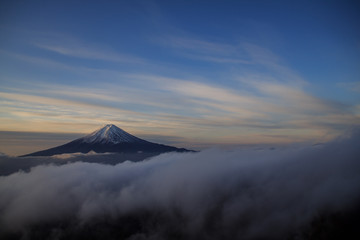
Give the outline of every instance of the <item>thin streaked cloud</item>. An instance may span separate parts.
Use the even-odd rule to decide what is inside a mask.
[[[140,57],[134,56],[129,54],[121,53],[114,49],[97,44],[92,43],[88,41],[84,41],[72,36],[56,33],[43,33],[38,37],[34,37],[31,43],[33,46],[59,54],[66,56],[85,59],[96,60],[125,63],[134,64],[143,64],[147,62],[146,60]]]
[[[155,75],[127,75],[128,80],[133,82],[133,87],[127,83],[126,87],[112,83],[104,83],[102,88],[98,86],[83,88],[46,84],[39,83],[39,89],[25,90],[18,89],[19,92],[1,92],[0,97],[7,100],[7,108],[5,112],[19,119],[32,119],[39,122],[55,121],[60,122],[92,122],[92,119],[102,119],[102,124],[107,121],[118,122],[133,129],[138,127],[141,133],[150,134],[149,129],[164,129],[164,134],[177,135],[185,139],[191,139],[198,135],[203,141],[217,131],[225,133],[225,128],[234,129],[247,128],[253,130],[249,133],[243,132],[238,130],[227,133],[233,141],[239,141],[244,134],[254,134],[265,129],[270,134],[285,131],[300,135],[301,131],[313,129],[313,133],[298,138],[302,140],[322,135],[329,131],[333,131],[349,123],[356,124],[358,119],[350,106],[317,98],[306,92],[302,84],[280,81],[269,80],[263,82],[250,78],[246,80],[242,77],[239,82],[243,87],[241,91],[220,85]],[[33,107],[42,105],[42,110]],[[132,111],[127,109],[130,103]],[[55,111],[60,114],[51,115]],[[289,138],[284,135],[284,141]],[[278,136],[275,141],[281,141]]]
[[[147,62],[143,59],[128,55],[122,54],[117,54],[113,51],[108,51],[100,49],[88,48],[84,47],[80,44],[76,45],[76,44],[67,46],[62,43],[54,44],[45,44],[41,43],[39,44],[35,44],[37,47],[51,51],[62,55],[74,57],[79,58],[99,60],[116,62],[133,63],[143,63]]]
[[[222,43],[218,43],[194,38],[188,38],[172,36],[167,36],[157,41],[163,45],[175,50],[178,55],[191,59],[209,62],[228,64],[251,64],[253,63],[248,57],[246,53],[243,48],[239,45],[235,45]]]
[[[46,79],[30,80],[31,84],[24,79],[15,86],[9,87],[3,86],[0,95],[2,129],[44,131],[49,131],[55,126],[68,126],[71,122],[75,125],[66,128],[70,132],[80,131],[85,132],[102,124],[111,122],[130,129],[139,134],[151,134],[160,130],[164,136],[177,136],[185,141],[199,144],[207,142],[230,144],[249,142],[289,142],[289,136],[293,136],[293,141],[302,141],[321,138],[325,135],[334,135],[349,124],[355,125],[359,123],[358,109],[353,105],[325,99],[312,95],[307,89],[309,83],[280,57],[271,51],[258,45],[240,42],[236,44],[214,42],[192,38],[167,37],[164,46],[173,49],[176,55],[208,62],[227,64],[238,64],[245,67],[220,76],[208,77],[200,77],[191,73],[178,77],[176,72],[169,68],[167,74],[158,74],[154,71],[141,69],[135,74],[125,69],[109,68],[98,66],[94,68],[80,64],[63,63],[53,56],[35,56],[2,51],[7,55],[36,65],[57,68],[72,76],[78,73],[83,79],[80,84],[64,84],[52,82]],[[143,65],[146,61],[142,58],[124,55],[110,49],[97,46],[74,39],[63,37],[56,38],[47,36],[31,43],[37,48],[73,58]],[[228,82],[234,82],[232,87]],[[10,79],[8,83],[15,82]]]
[[[339,86],[344,88],[350,91],[357,92],[355,93],[360,93],[360,81],[356,82],[343,82],[338,84]]]

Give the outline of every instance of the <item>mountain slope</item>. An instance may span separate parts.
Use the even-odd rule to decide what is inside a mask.
[[[98,153],[110,152],[125,153],[136,153],[140,152],[149,153],[155,153],[174,152],[172,151],[180,152],[184,152],[191,151],[183,148],[178,148],[161,144],[153,143],[136,137],[128,133],[114,125],[110,124],[90,134],[63,145],[45,150],[32,153],[23,156],[21,157],[32,156],[50,156],[59,154],[80,152],[83,153],[87,153],[91,151],[94,151]]]
[[[136,137],[128,133],[123,130],[112,124],[109,124],[104,127],[82,138],[83,142],[90,143],[98,143],[109,144],[128,143],[144,143],[148,141],[146,141]]]

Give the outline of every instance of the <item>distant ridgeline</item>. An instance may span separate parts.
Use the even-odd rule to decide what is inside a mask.
[[[177,152],[194,152],[194,151],[161,144],[154,143],[141,139],[132,135],[112,124],[109,124],[104,127],[90,134],[60,146],[36,152],[21,156],[21,157],[34,156],[50,156],[68,153],[87,153],[93,151],[97,153],[104,153],[108,152],[119,153],[154,153]]]

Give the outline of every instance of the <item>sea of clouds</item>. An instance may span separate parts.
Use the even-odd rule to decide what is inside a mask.
[[[360,193],[360,135],[358,131],[352,135],[326,144],[308,147],[288,149],[245,149],[228,151],[216,149],[205,150],[197,153],[167,153],[139,162],[128,161],[114,165],[80,162],[74,162],[62,165],[42,165],[31,168],[28,172],[20,171],[0,178],[0,237],[12,239],[265,239],[317,239],[311,236],[318,228],[325,229],[321,234],[327,238],[325,232],[344,222],[348,213],[359,213]],[[334,234],[338,234],[342,230],[337,229]]]

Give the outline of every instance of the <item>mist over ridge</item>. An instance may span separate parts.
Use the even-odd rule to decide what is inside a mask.
[[[354,135],[322,145],[301,149],[265,150],[241,150],[227,151],[211,149],[196,153],[166,153],[141,162],[133,162],[127,161],[114,166],[91,163],[77,162],[59,166],[45,165],[32,168],[30,172],[20,172],[0,177],[0,223],[3,227],[0,236],[7,238],[18,237],[56,239],[116,238],[125,239],[335,239],[360,233],[354,225],[359,214],[360,191],[359,132]],[[322,218],[328,219],[323,224]]]

